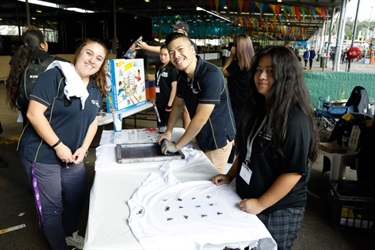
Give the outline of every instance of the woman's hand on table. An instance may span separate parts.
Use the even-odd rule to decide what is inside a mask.
[[[260,204],[258,199],[252,198],[248,199],[244,199],[240,202],[239,206],[241,210],[254,215],[261,213],[264,209]]]
[[[215,184],[219,186],[225,184],[229,184],[232,180],[232,179],[229,175],[219,174],[217,175],[213,177],[212,177],[211,181]]]

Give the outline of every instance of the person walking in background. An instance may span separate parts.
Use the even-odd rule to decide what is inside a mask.
[[[230,53],[226,45],[221,48],[221,52],[222,66],[224,66],[227,59],[230,55]]]
[[[222,173],[224,172],[232,146],[232,142],[235,136],[235,124],[232,113],[228,91],[222,74],[219,68],[203,60],[196,54],[193,46],[188,37],[183,34],[174,32],[169,34],[166,39],[166,43],[172,62],[180,71],[180,75],[177,86],[177,93],[172,108],[166,132],[158,137],[158,141],[161,145],[162,153],[164,154],[176,152],[195,138],[199,146],[217,169]],[[185,104],[192,119],[185,132],[179,140],[175,143],[170,141],[173,129]]]
[[[247,91],[250,81],[250,75],[251,61],[254,55],[254,51],[252,42],[251,38],[247,35],[243,34],[236,37],[233,45],[230,52],[230,55],[224,66],[222,70],[223,75],[228,79],[228,88],[233,112],[236,125],[238,125],[246,98]]]
[[[307,64],[309,61],[310,55],[310,53],[307,47],[303,54],[304,64],[304,69],[307,69]]]
[[[48,51],[48,44],[44,35],[37,27],[32,26],[28,26],[23,30],[22,43],[10,61],[11,70],[6,85],[6,100],[12,110],[19,110],[21,113],[24,127],[27,123],[27,119],[26,114],[29,102],[23,92],[27,90],[20,86],[24,84],[24,78],[25,70],[30,62],[33,61],[42,63],[47,60],[51,62],[54,60],[59,60],[66,61],[61,58],[51,57]]]
[[[316,55],[316,53],[314,49],[315,48],[311,48],[311,50],[309,52],[310,56],[309,54],[309,68],[311,71],[313,63],[313,62]]]
[[[170,58],[168,50],[166,45],[162,45],[160,51],[160,59],[162,64],[158,67],[155,74],[156,84],[156,99],[155,104],[157,107],[160,118],[161,121],[157,123],[160,133],[165,132],[166,127],[168,123],[169,117],[172,107],[173,102],[176,94],[177,89],[177,85],[178,69],[170,62]]]
[[[308,90],[303,77],[303,72],[295,55],[287,47],[270,47],[256,54],[253,60],[251,71],[251,80],[245,106],[246,112],[244,112],[237,130],[235,143],[238,149],[238,154],[228,173],[214,176],[211,180],[218,185],[229,184],[232,180],[236,179],[236,191],[242,199],[239,205],[240,209],[248,213],[255,214],[265,225],[277,243],[279,249],[291,249],[303,218],[307,197],[307,185],[308,163],[316,161],[319,151],[319,137],[311,108],[311,102]]]
[[[103,95],[107,95],[105,88],[106,84],[105,77],[104,63],[107,53],[107,49],[104,43],[95,39],[87,39],[77,48],[72,65],[70,62],[54,61],[45,72],[38,77],[31,94],[27,116],[29,122],[24,129],[19,141],[18,151],[24,168],[34,191],[36,204],[41,226],[52,249],[66,250],[68,245],[83,249],[84,239],[78,235],[78,227],[80,215],[87,198],[86,172],[83,160],[96,133],[98,126],[98,114],[102,107],[102,101]]]

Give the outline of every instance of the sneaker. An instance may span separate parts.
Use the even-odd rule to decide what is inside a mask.
[[[83,249],[84,245],[84,238],[82,236],[78,235],[78,231],[75,232],[71,235],[73,236],[65,237],[65,238],[67,246],[77,247],[75,248],[79,249]]]

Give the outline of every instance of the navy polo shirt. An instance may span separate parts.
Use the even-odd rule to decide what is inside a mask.
[[[87,87],[89,95],[85,102],[85,107],[82,111],[81,99],[73,97],[68,100],[63,92],[65,85],[65,79],[61,71],[57,68],[52,68],[39,76],[33,88],[30,99],[45,105],[47,109],[44,114],[56,134],[64,144],[70,148],[73,153],[81,146],[89,127],[96,117],[102,106],[102,96],[100,91],[91,79]],[[46,164],[58,164],[61,162],[56,155],[55,150],[42,140],[40,136],[35,131],[31,124],[28,124],[20,139],[19,155],[28,160]],[[59,92],[57,92],[59,86]]]
[[[196,137],[202,150],[213,150],[224,147],[227,143],[227,139],[231,141],[235,138],[235,125],[227,87],[224,81],[224,78],[219,68],[214,65],[203,60],[197,55],[198,63],[194,75],[194,79],[191,84],[188,82],[186,73],[182,71],[177,84],[177,95],[179,98],[183,98],[191,118],[195,115],[198,104],[214,104],[215,106],[207,122],[202,128]]]

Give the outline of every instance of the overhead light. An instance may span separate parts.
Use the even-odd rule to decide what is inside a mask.
[[[151,1],[149,0],[145,0],[145,2],[149,3]]]
[[[59,5],[58,5],[54,3],[47,2],[38,0],[28,0],[29,5],[30,4],[34,4],[42,6],[50,7],[55,8],[59,8]],[[17,0],[20,2],[26,2],[26,0]]]
[[[72,11],[82,13],[94,13],[94,11],[88,10],[83,9],[74,7],[71,7],[67,8],[61,8],[65,10]]]
[[[168,10],[171,10],[172,8],[169,4],[167,7]]]
[[[94,13],[94,11],[82,9],[80,8],[70,7],[72,8],[64,8],[60,7],[60,5],[53,3],[48,2],[39,0],[29,0],[27,1],[29,4],[33,4],[48,7],[59,9],[61,9],[65,10],[78,12],[83,13]],[[26,2],[26,0],[18,0],[16,1],[22,2]]]
[[[196,8],[197,11],[203,11],[209,14],[219,18],[226,21],[230,23],[233,21],[229,20],[231,19],[225,18],[217,14],[210,11],[204,9],[198,6]]]
[[[282,2],[282,0],[277,0],[277,2]]]
[[[224,5],[223,9],[227,9],[227,5]]]

